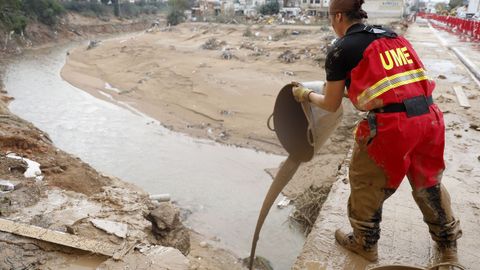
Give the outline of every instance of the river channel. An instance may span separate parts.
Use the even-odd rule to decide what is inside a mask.
[[[264,169],[278,166],[284,157],[242,148],[226,146],[212,141],[192,138],[166,129],[157,121],[144,115],[96,98],[64,81],[59,75],[64,63],[67,50],[80,44],[76,43],[67,46],[28,52],[7,67],[5,82],[6,90],[16,99],[10,103],[10,111],[31,122],[49,134],[56,146],[80,158],[102,172],[135,184],[152,194],[168,193],[176,204],[187,212],[186,225],[209,237],[219,239],[219,245],[231,250],[241,257],[248,255],[255,224],[262,201],[272,180]],[[289,225],[288,216],[292,208],[282,209],[272,208],[262,231],[257,254],[265,257],[271,261],[275,269],[290,269],[304,242],[304,236]]]

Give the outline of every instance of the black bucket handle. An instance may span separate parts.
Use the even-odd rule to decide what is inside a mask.
[[[268,129],[275,132],[274,126],[273,128],[271,127],[272,121],[274,115],[273,113],[268,117],[267,121],[267,125]]]

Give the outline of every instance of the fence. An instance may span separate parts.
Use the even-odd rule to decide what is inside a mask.
[[[419,17],[420,16],[427,19],[436,21],[440,22],[444,24],[453,32],[458,33],[469,36],[475,40],[480,40],[480,21],[477,21],[469,19],[465,19],[449,16],[427,13],[419,13]]]

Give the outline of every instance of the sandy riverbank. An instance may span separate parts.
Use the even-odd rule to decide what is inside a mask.
[[[65,80],[99,98],[129,106],[159,120],[164,125],[174,130],[197,137],[208,138],[224,143],[276,153],[285,154],[274,133],[267,128],[267,118],[272,112],[277,92],[290,81],[311,81],[324,79],[324,63],[326,48],[334,36],[327,26],[282,26],[278,25],[258,26],[187,23],[169,29],[159,29],[132,37],[106,40],[88,51],[85,46],[71,50],[61,74]],[[338,166],[344,158],[350,145],[351,129],[357,117],[348,107],[343,123],[318,156],[302,167],[284,192],[287,196],[294,197],[310,186],[328,185],[334,180],[338,170]],[[217,44],[208,50],[203,47]]]

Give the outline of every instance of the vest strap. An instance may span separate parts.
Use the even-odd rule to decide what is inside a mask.
[[[378,25],[364,25],[366,26],[361,29],[359,29],[349,32],[348,35],[356,33],[364,32],[368,32],[369,33],[374,34],[380,37],[385,37],[394,38],[398,36],[395,32],[389,31],[382,28],[382,26]]]

